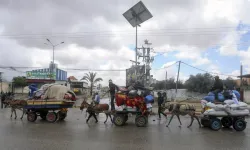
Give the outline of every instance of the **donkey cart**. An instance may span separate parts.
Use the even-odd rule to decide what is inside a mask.
[[[27,120],[34,123],[39,115],[43,120],[47,120],[48,122],[52,123],[58,120],[64,120],[67,116],[67,114],[68,108],[72,108],[74,103],[75,102],[69,101],[59,101],[53,100],[55,101],[37,100],[28,100],[26,106],[23,108],[27,110]]]
[[[139,127],[144,127],[147,125],[148,121],[148,116],[150,112],[147,109],[147,107],[143,96],[138,96],[130,97],[125,94],[121,93],[117,93],[116,96],[116,102],[117,106],[124,106],[126,107],[122,110],[116,110],[115,114],[114,115],[113,121],[116,126],[123,126],[126,122],[128,119],[128,114],[134,114],[136,115],[135,122],[136,126]]]
[[[137,127],[145,127],[147,125],[148,121],[148,114],[142,114],[141,111],[127,110],[123,110],[121,111],[116,111],[116,113],[114,115],[113,121],[116,126],[121,126],[125,125],[125,124],[128,119],[128,114],[134,114],[136,115],[135,119],[135,123]]]

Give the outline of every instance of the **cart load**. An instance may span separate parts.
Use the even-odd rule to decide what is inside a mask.
[[[208,127],[209,127],[214,130],[220,130],[222,126],[228,128],[232,126],[237,131],[242,131],[246,128],[246,124],[245,117],[249,115],[248,105],[246,103],[242,102],[236,102],[233,100],[226,100],[225,99],[224,104],[216,104],[202,100],[201,103],[203,109],[202,114],[201,122],[203,126]]]
[[[154,101],[154,97],[148,91],[134,90],[120,89],[121,90],[117,92],[115,96],[117,106],[124,106],[124,109],[122,110],[116,110],[116,112],[113,119],[115,125],[119,126],[123,126],[126,122],[128,119],[128,115],[129,113],[134,114],[136,115],[135,122],[135,124],[139,127],[145,127],[148,122],[148,116],[152,109],[152,107],[151,103],[155,102]]]
[[[240,99],[240,93],[238,91],[234,90],[227,90],[229,91],[225,91],[218,93],[217,99],[214,97],[216,97],[214,92],[209,92],[208,95],[203,98],[203,100],[207,100],[205,101],[210,102],[214,103],[216,100],[220,102],[223,102],[229,98],[226,97],[230,96],[232,97],[235,96],[239,101]]]
[[[76,100],[76,96],[75,93],[65,86],[57,84],[44,84],[39,90],[34,93],[33,98],[34,99],[28,100],[27,101],[27,105],[23,106],[25,107],[23,108],[27,110],[27,117],[28,121],[32,122],[36,121],[37,117],[38,116],[39,116],[43,119],[48,121],[49,122],[54,122],[57,120],[63,120],[66,118],[67,114],[68,108],[72,108],[74,104],[74,100]]]
[[[72,101],[76,100],[76,96],[74,92],[67,87],[62,85],[56,84],[44,84],[39,90],[34,93],[34,99],[45,99],[49,101],[51,100],[55,101],[68,100],[72,100]]]

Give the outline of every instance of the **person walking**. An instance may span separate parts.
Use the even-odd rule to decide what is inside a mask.
[[[111,79],[109,81],[109,89],[111,100],[111,111],[114,111],[115,109],[114,101],[115,97],[116,89],[118,91],[119,90],[118,86],[113,83]]]
[[[161,114],[163,114],[166,118],[167,116],[168,115],[164,114],[162,107],[163,101],[164,103],[164,98],[162,94],[160,93],[162,92],[159,92],[157,93],[158,97],[158,111],[159,119],[161,119]]]
[[[5,100],[6,100],[6,94],[2,92],[1,95],[1,109],[3,109],[3,105]]]
[[[94,99],[95,105],[98,105],[100,102],[100,97],[98,92],[95,93],[95,98]]]

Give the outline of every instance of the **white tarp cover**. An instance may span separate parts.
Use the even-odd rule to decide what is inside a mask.
[[[75,96],[74,92],[67,87],[62,85],[56,84],[52,84],[50,85],[46,85],[43,87],[43,91],[44,89],[45,91],[43,98],[43,99],[47,99],[50,100],[48,99],[59,100],[64,100],[64,97],[66,93],[70,92],[70,94],[74,94],[74,96]]]

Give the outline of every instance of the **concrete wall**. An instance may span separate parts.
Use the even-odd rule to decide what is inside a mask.
[[[249,103],[250,103],[250,90],[244,90],[244,102]]]
[[[5,82],[2,82],[2,86],[0,81],[0,93],[1,91],[1,85],[2,87],[2,91],[5,92],[9,92],[9,83]]]
[[[14,89],[14,93],[22,93],[22,88],[21,87],[19,88],[20,87]],[[24,94],[28,94],[29,93],[29,89],[27,85],[26,87],[23,88],[23,92]]]
[[[13,90],[10,88],[9,87],[9,83],[5,82],[2,83],[3,84],[2,87],[3,92],[8,92]],[[22,88],[20,87],[18,87],[14,89],[14,92],[17,93],[22,93]],[[25,88],[24,86],[23,93],[28,93],[29,91],[28,86],[26,86]],[[1,82],[0,84],[0,91],[1,93]]]
[[[191,100],[200,100],[205,96],[208,94],[204,93],[206,94],[202,94],[194,92],[189,92],[185,89],[177,89],[177,93],[176,95],[176,91],[175,89],[171,89],[169,90],[165,90],[166,94],[167,92],[167,99],[169,100],[173,99],[172,100],[176,99],[177,100],[186,100],[187,98]],[[155,97],[157,97],[157,92],[159,91],[155,91],[154,94]],[[164,90],[158,90],[163,92],[164,92]]]

